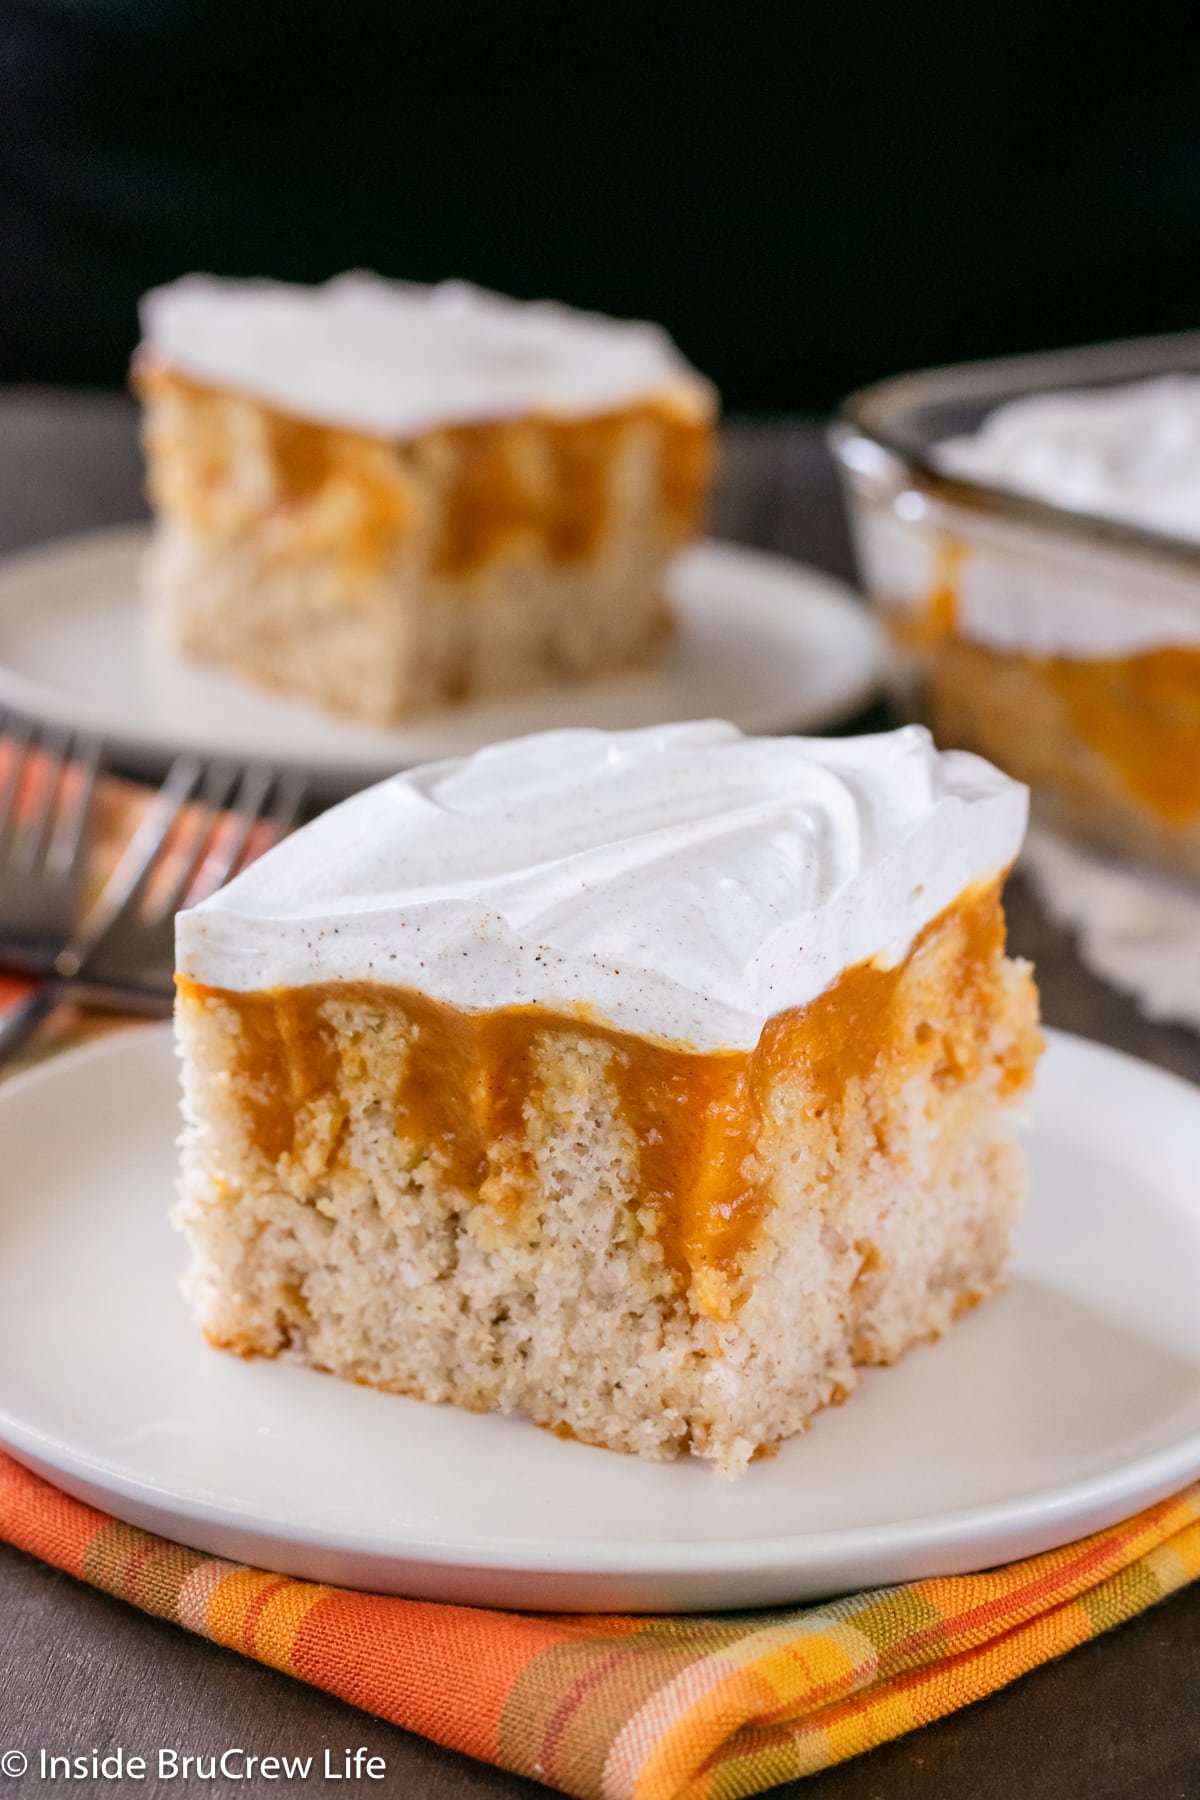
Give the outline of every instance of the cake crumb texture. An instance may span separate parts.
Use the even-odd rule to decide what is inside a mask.
[[[471,1409],[517,1411],[560,1435],[660,1460],[690,1451],[734,1475],[850,1394],[862,1365],[894,1362],[909,1345],[935,1335],[1000,1284],[1025,1177],[1012,1120],[1040,1050],[1031,970],[1004,955],[999,886],[991,882],[935,919],[897,969],[853,968],[813,1003],[771,1022],[757,1051],[698,1057],[547,1010],[511,1024],[500,1063],[481,1055],[474,1035],[459,1067],[430,1059],[431,1016],[408,991],[361,983],[248,995],[181,983],[177,1020],[187,1116],[178,1218],[192,1245],[188,1292],[210,1341],[247,1355],[288,1355],[357,1382]],[[676,1096],[679,1181],[665,1179],[635,1094],[648,1087]]]
[[[399,442],[290,416],[247,395],[209,388],[147,359],[135,368],[156,527],[143,578],[151,635],[173,652],[216,665],[344,714],[383,724],[430,706],[612,672],[646,660],[662,648],[671,629],[661,580],[667,561],[702,523],[713,457],[711,402],[689,385],[594,418],[529,417],[440,427]]]

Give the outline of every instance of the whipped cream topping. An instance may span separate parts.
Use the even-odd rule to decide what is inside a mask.
[[[1123,659],[1166,648],[1200,647],[1200,610],[1193,580],[1190,587],[1139,562],[1131,571],[1100,555],[1050,565],[975,546],[963,561],[956,581],[958,634],[997,651],[1076,660]]]
[[[272,850],[212,898],[178,917],[179,973],[206,986],[249,991],[348,979],[407,986],[467,1010],[533,1003],[561,1013],[581,1009],[631,1033],[706,1049],[754,1047],[769,1016],[817,997],[848,966],[872,958],[902,961],[918,931],[976,881],[1004,871],[1018,852],[1026,822],[1027,792],[979,757],[937,752],[923,727],[845,740],[745,737],[729,723],[707,722],[620,732],[568,730],[527,737],[397,775],[341,804]]]
[[[423,286],[353,272],[317,287],[192,275],[146,294],[141,304],[143,341],[139,354],[207,385],[244,393],[299,417],[396,439],[443,425],[537,413],[573,417],[589,416],[664,395],[693,412],[709,413],[716,402],[712,388],[687,365],[663,330],[650,323],[619,321],[549,302],[521,303],[460,282]]]
[[[992,411],[975,434],[943,441],[935,450],[935,461],[945,472],[1000,486],[1063,507],[1147,528],[1193,542],[1200,542],[1200,377],[1173,375],[1108,388],[1043,393],[1014,400]]]

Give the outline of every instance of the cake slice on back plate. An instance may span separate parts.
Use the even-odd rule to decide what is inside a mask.
[[[455,282],[431,288],[352,274],[315,289],[193,276],[147,295],[133,381],[145,405],[144,439],[157,526],[144,580],[152,635],[171,649],[362,720],[383,724],[424,707],[610,672],[646,660],[662,647],[671,627],[661,583],[668,558],[699,529],[712,465],[716,395],[656,327],[590,315],[550,303],[522,304]]]
[[[733,1473],[852,1388],[858,1364],[890,1362],[998,1286],[1025,1177],[1012,1119],[1040,1051],[1029,967],[1005,958],[1001,884],[1024,834],[1026,791],[972,755],[937,753],[922,728],[851,740],[752,739],[715,722],[622,733],[571,731],[525,739],[397,776],[324,815],[178,922],[179,1030],[187,1118],[179,1219],[191,1240],[190,1294],[210,1340],[245,1354],[289,1354],[358,1381],[468,1408],[519,1410],[562,1434],[659,1459],[688,1449]]]

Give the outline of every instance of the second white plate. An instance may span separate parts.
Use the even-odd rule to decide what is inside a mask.
[[[1054,1033],[1033,1103],[1032,1188],[1010,1289],[889,1370],[870,1370],[853,1398],[730,1485],[693,1460],[660,1466],[555,1438],[518,1418],[480,1416],[371,1391],[287,1363],[245,1362],[206,1346],[176,1288],[185,1248],[167,1224],[175,1166],[178,1079],[167,1028],[137,1030],[17,1079],[0,1091],[5,1178],[0,1194],[0,1441],[63,1488],[129,1521],[211,1553],[322,1580],[448,1601],[541,1609],[661,1611],[768,1605],[991,1565],[1057,1545],[1123,1517],[1200,1475],[1200,1189],[1200,1091],[1147,1065]]]
[[[150,651],[143,640],[138,593],[139,567],[149,530],[141,525],[65,539],[13,557],[0,566],[0,700],[60,725],[96,732],[129,766],[160,776],[172,756],[186,750],[298,771],[321,795],[342,795],[421,761],[463,754],[503,738],[566,726],[624,728],[692,718],[723,717],[753,732],[820,731],[868,702],[880,681],[885,656],[878,625],[849,589],[827,576],[785,559],[725,543],[703,542],[674,560],[667,580],[680,628],[662,663],[639,673],[426,713],[405,726],[382,730],[329,715],[230,677]]]

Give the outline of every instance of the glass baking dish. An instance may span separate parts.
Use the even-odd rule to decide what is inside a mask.
[[[1032,786],[1039,815],[1099,844],[1200,879],[1200,545],[938,471],[933,448],[947,438],[972,432],[993,408],[1022,394],[1120,384],[1172,373],[1200,373],[1200,331],[926,371],[887,380],[850,396],[830,432],[843,480],[862,579],[890,627],[900,688],[942,742],[977,750]]]

